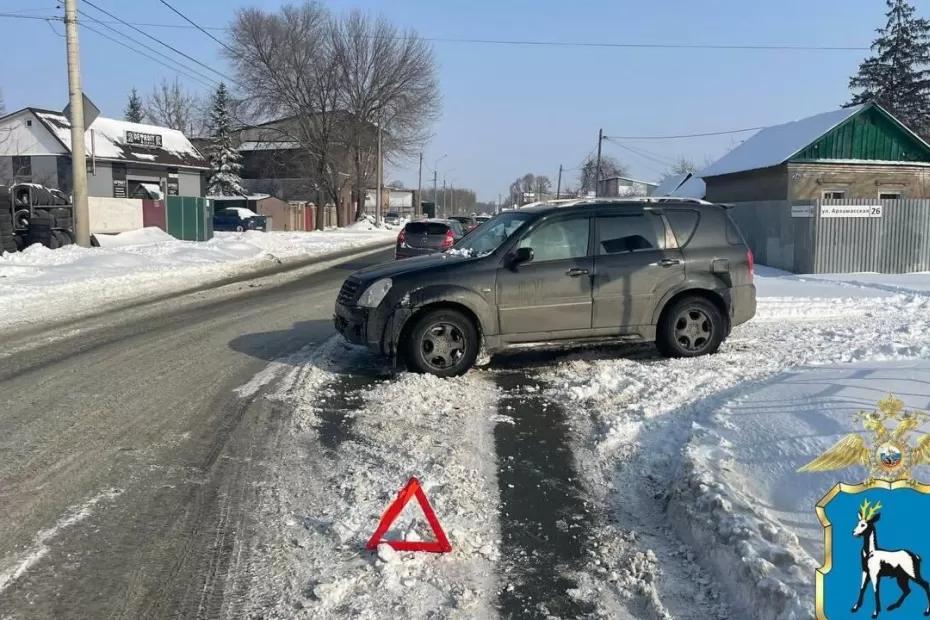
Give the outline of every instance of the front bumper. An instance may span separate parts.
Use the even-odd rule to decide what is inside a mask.
[[[381,308],[372,309],[346,305],[336,302],[333,320],[336,330],[351,343],[364,346],[377,353],[392,357],[396,355],[399,335],[405,319],[410,315],[406,308],[385,309]]]

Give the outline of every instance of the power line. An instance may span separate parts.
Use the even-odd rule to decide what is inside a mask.
[[[173,66],[166,63],[110,36],[90,26],[84,21],[79,24],[84,28],[98,35],[149,59],[171,70],[206,86],[213,87],[197,78],[184,72],[179,70],[176,65]]]
[[[168,44],[163,42],[142,30],[101,8],[89,0],[84,0],[85,4],[90,6],[136,31],[159,44],[169,49],[175,53],[218,75],[231,83],[236,84],[236,80],[230,77],[189,55]]]
[[[820,52],[839,51],[860,52],[871,50],[869,46],[831,46],[772,44],[711,44],[640,43],[596,42],[544,40],[519,40],[445,37],[418,37],[422,40],[431,42],[510,46],[565,47],[633,49],[671,49],[694,50],[774,51]],[[148,27],[190,29],[195,28],[203,32],[207,30],[226,31],[228,27],[156,23],[120,22],[128,25]],[[1,13],[0,16],[28,17]],[[399,36],[390,38],[401,40],[407,37]]]
[[[662,135],[640,136],[604,136],[604,140],[651,140],[680,139],[713,136],[734,134],[760,130],[766,128],[766,126],[759,126],[748,128],[710,132],[676,135]]]
[[[670,166],[674,164],[673,160],[668,159],[663,156],[641,148],[635,148],[616,141],[609,141],[613,144],[643,158],[664,166]]]
[[[156,55],[173,63],[185,71],[198,76],[203,79],[192,78],[204,85],[214,88],[218,83],[215,79],[181,63],[150,46],[140,41],[129,36],[125,33],[112,27],[89,15],[82,10],[78,9],[79,14],[88,19],[103,26],[109,30],[137,45],[141,46]],[[193,77],[188,74],[184,74],[189,77]]]
[[[232,49],[225,43],[186,16],[170,4],[165,0],[159,0],[163,4],[186,21],[205,34],[230,52],[234,53]]]

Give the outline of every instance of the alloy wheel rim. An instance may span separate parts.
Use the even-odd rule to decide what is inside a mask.
[[[438,322],[431,325],[424,331],[420,344],[422,358],[427,365],[436,370],[446,370],[457,365],[464,355],[467,343],[464,333],[456,325],[446,322]]]
[[[675,320],[675,339],[681,347],[690,352],[695,352],[704,349],[710,341],[713,334],[713,323],[705,311],[696,307],[691,307],[682,311]]]

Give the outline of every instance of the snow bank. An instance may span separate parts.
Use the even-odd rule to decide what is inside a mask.
[[[274,398],[293,411],[293,428],[283,452],[286,461],[273,469],[281,474],[270,493],[269,508],[261,545],[268,558],[267,566],[252,584],[252,617],[351,618],[491,617],[496,596],[494,564],[499,552],[496,469],[492,428],[498,395],[497,388],[481,371],[448,381],[425,375],[404,374],[385,382],[375,377],[357,386],[345,436],[332,438],[333,393],[345,398],[345,382],[356,382],[368,372],[386,373],[365,349],[350,346],[335,336],[281,382]],[[382,514],[411,475],[418,477],[454,549],[448,554],[397,552],[383,546],[375,554],[364,549]],[[416,502],[407,505],[387,536],[420,541],[432,537]]]
[[[269,232],[219,233],[209,242],[190,242],[177,240],[158,229],[148,228],[99,238],[101,248],[82,248],[72,245],[54,251],[36,244],[22,252],[0,254],[0,327],[34,324],[71,318],[138,300],[188,289],[291,259],[326,256],[344,250],[371,248],[390,243],[395,233],[387,229],[368,228],[363,224],[341,229],[310,232]]]
[[[638,532],[640,544],[666,560],[659,563],[653,576],[657,588],[675,588],[666,582],[687,579],[689,574],[673,574],[683,559],[676,556],[679,539],[691,544],[697,561],[717,572],[717,584],[727,589],[733,601],[759,618],[810,618],[809,587],[813,582],[811,555],[797,533],[773,523],[765,509],[768,504],[748,496],[751,477],[726,475],[736,465],[727,457],[731,436],[721,434],[719,441],[704,441],[707,416],[764,381],[790,369],[801,367],[930,358],[930,296],[906,291],[920,290],[926,275],[896,276],[896,287],[788,275],[761,268],[757,280],[759,303],[757,318],[735,329],[717,355],[691,359],[661,359],[648,346],[615,353],[598,349],[573,355],[547,373],[552,397],[561,399],[583,434],[574,447],[587,486],[596,499],[617,507],[617,518]],[[762,454],[771,429],[760,427],[733,456],[733,460],[752,463]],[[723,418],[718,424],[738,437],[749,417]],[[782,406],[777,397],[759,399],[758,420]],[[797,449],[811,456],[820,444],[811,440]],[[794,432],[798,427],[787,422],[783,432]]]

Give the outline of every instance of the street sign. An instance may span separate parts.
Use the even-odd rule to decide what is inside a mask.
[[[815,210],[814,205],[806,204],[808,205],[791,205],[791,217],[796,218],[810,218],[814,216],[814,212]]]
[[[882,204],[860,205],[842,205],[822,204],[820,211],[820,216],[824,218],[881,218],[883,209]]]
[[[84,126],[86,130],[100,114],[99,108],[82,92],[82,103],[84,118]],[[70,121],[71,119],[71,107],[69,103],[63,111],[64,116]]]

